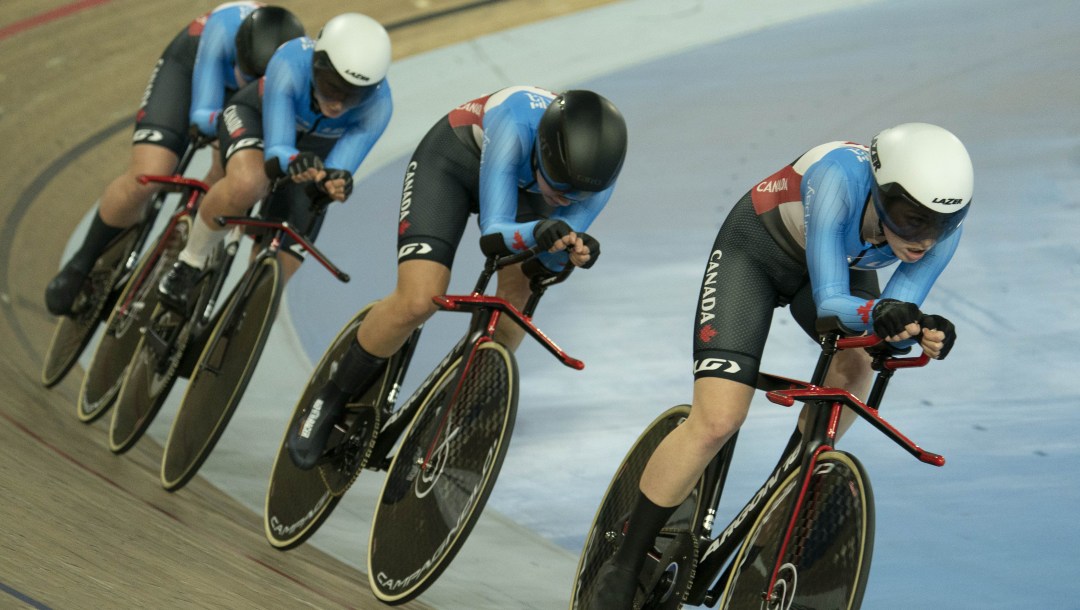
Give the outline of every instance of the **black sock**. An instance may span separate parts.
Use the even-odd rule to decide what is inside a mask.
[[[679,505],[668,507],[663,507],[651,502],[639,489],[637,499],[630,514],[626,533],[622,544],[617,550],[613,558],[614,563],[629,568],[635,572],[640,572],[643,565],[647,551],[653,547],[655,539],[664,525]]]
[[[353,340],[338,364],[337,368],[331,378],[331,382],[335,387],[349,396],[353,396],[365,389],[382,369],[387,360],[368,353],[357,341]]]
[[[73,256],[69,264],[75,266],[84,272],[88,272],[109,243],[125,229],[110,226],[103,221],[99,213],[95,212],[83,242],[79,249]]]

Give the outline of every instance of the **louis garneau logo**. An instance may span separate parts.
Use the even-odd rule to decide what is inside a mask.
[[[403,245],[399,250],[398,255],[398,259],[412,255],[420,255],[430,253],[433,249],[429,244],[422,242]]]
[[[138,129],[133,133],[133,142],[162,142],[165,136],[160,131],[152,129],[147,129]]]
[[[730,360],[718,358],[707,358],[700,360],[696,360],[694,366],[694,374],[706,371],[714,371],[718,373],[733,374],[742,370],[737,362]]]

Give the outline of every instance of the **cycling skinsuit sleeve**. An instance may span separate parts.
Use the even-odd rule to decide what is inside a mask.
[[[862,241],[861,232],[863,210],[867,204],[869,170],[865,160],[854,161],[830,154],[810,167],[803,178],[801,189],[805,208],[807,263],[812,283],[814,300],[820,317],[835,316],[847,327],[858,332],[873,330],[872,310],[877,300],[866,300],[850,295],[849,266],[857,263],[867,251],[876,250],[875,257],[885,264],[892,264],[898,260],[887,245],[872,246]],[[932,248],[916,263],[901,263],[890,279],[881,297],[907,301],[921,306],[930,289],[951,258],[958,244],[962,232],[958,230]]]
[[[236,59],[235,36],[243,19],[257,7],[253,4],[243,3],[219,9],[210,14],[201,36],[192,77],[192,97],[190,115],[190,123],[197,126],[202,135],[212,137],[216,136],[216,120],[222,110],[227,89],[236,90],[238,85],[234,72]]]
[[[311,132],[320,137],[338,140],[324,161],[327,168],[347,170],[354,173],[388,126],[393,108],[389,82],[384,80],[377,91],[360,105],[347,111],[339,117],[331,119],[317,112],[311,96],[311,71],[314,43],[310,38],[304,37],[285,43],[271,58],[263,84],[263,123],[266,159],[277,159],[282,171],[286,171],[289,163],[299,151],[297,147],[297,130]]]
[[[484,139],[481,155],[479,196],[480,200],[479,222],[482,235],[501,234],[505,245],[511,252],[524,250],[536,245],[533,230],[538,221],[517,223],[518,199],[519,189],[534,183],[532,176],[531,155],[535,134],[535,126],[547,105],[535,105],[536,94],[517,93],[520,99],[507,100],[484,115]],[[557,208],[549,218],[564,220],[574,231],[586,231],[608,201],[614,188],[614,186],[569,205]],[[552,271],[561,270],[569,257],[564,251],[554,254],[543,254],[538,258]]]
[[[360,108],[349,111],[356,114],[354,120],[350,121],[345,132],[335,145],[325,161],[326,167],[332,169],[344,169],[354,174],[387,128],[392,115],[391,91],[388,81],[384,80],[373,98],[366,100]]]
[[[297,109],[297,99],[308,80],[303,70],[306,63],[310,71],[310,61],[303,62],[304,51],[310,51],[314,45],[310,38],[305,37],[285,43],[273,56],[267,66],[267,71],[262,83],[263,91],[263,124],[265,155],[267,159],[276,158],[282,171],[286,171],[290,161],[299,152],[296,147]]]

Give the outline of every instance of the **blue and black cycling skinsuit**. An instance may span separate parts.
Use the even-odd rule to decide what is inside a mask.
[[[403,187],[398,226],[398,262],[419,259],[436,261],[450,268],[470,214],[477,214],[482,236],[502,236],[502,250],[509,252],[525,250],[535,245],[533,229],[537,221],[548,218],[564,220],[574,231],[585,232],[610,198],[615,185],[566,206],[552,207],[544,201],[536,181],[533,155],[537,126],[544,111],[557,94],[534,87],[516,86],[503,89],[460,105],[438,121],[420,142],[408,165]],[[539,258],[548,271],[560,271],[569,259],[567,253],[543,254]]]
[[[284,173],[291,161],[299,152],[313,152],[323,160],[326,169],[342,169],[354,174],[385,130],[391,118],[393,107],[389,82],[383,79],[376,91],[357,106],[334,118],[321,115],[313,98],[312,68],[314,41],[306,36],[283,43],[271,58],[264,78],[243,88],[233,96],[217,125],[221,159],[227,170],[229,158],[242,149],[263,149],[267,160],[275,160]],[[273,192],[266,203],[268,216],[287,219],[302,232],[311,225],[305,236],[313,242],[320,230],[324,209],[313,218],[308,185],[288,182]],[[287,238],[284,248],[298,257],[305,255]]]
[[[213,137],[216,133],[216,120],[227,98],[239,88],[234,69],[236,62],[235,37],[241,23],[249,14],[262,5],[256,2],[231,2],[220,6],[194,20],[171,41],[155,65],[136,116],[133,144],[152,144],[164,147],[179,156],[188,144],[190,125],[197,125],[202,134]]]
[[[850,330],[859,332],[873,330],[872,308],[880,297],[921,304],[956,250],[963,228],[957,230],[932,247],[918,262],[900,263],[882,292],[875,270],[899,262],[876,226],[865,227],[864,219],[870,202],[871,169],[869,151],[865,146],[848,142],[832,142],[815,147],[754,187],[733,207],[718,233],[708,259],[695,314],[694,349],[694,378],[714,377],[724,378],[754,386],[774,309],[788,304],[801,327],[816,341],[815,322],[818,317],[835,316]],[[876,235],[872,244],[864,236]]]

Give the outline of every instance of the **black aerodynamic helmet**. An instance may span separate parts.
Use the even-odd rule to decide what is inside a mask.
[[[244,75],[257,78],[263,76],[270,58],[280,45],[288,41],[305,35],[304,27],[297,17],[285,8],[274,6],[264,6],[253,11],[242,21],[235,38],[237,53],[237,66]]]
[[[536,155],[545,180],[556,190],[598,192],[607,189],[618,177],[626,155],[628,137],[626,123],[621,113],[612,102],[595,92],[584,90],[569,90],[554,99],[543,114],[537,129]]]

